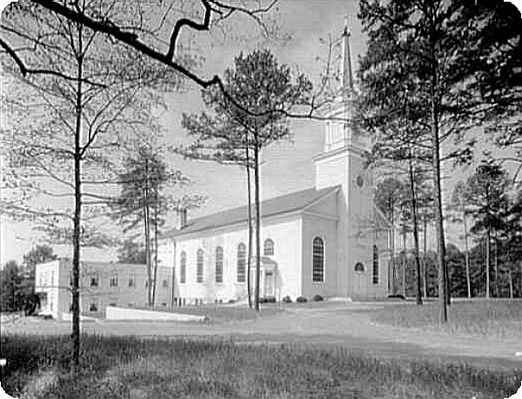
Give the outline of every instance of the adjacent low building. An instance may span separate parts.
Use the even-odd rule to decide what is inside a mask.
[[[139,307],[146,307],[148,303],[148,282],[146,265],[140,264],[131,264],[92,262],[81,262],[80,277],[80,311],[83,316],[104,317],[106,306]],[[35,291],[40,297],[41,304],[39,313],[50,315],[54,318],[60,320],[69,319],[72,300],[70,287],[72,279],[72,263],[70,259],[59,259],[46,263],[37,265],[35,272]],[[172,287],[172,268],[159,266],[157,270],[157,284],[155,296],[155,307],[169,307],[173,302]]]

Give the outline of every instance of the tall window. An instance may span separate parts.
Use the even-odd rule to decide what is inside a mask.
[[[324,240],[318,236],[313,239],[312,254],[312,282],[324,282]]]
[[[99,279],[98,275],[94,274],[96,275],[92,275],[90,279],[90,287],[98,287],[99,285]]]
[[[266,239],[264,243],[264,255],[266,256],[270,255],[274,255],[274,242],[270,239]]]
[[[373,247],[373,261],[372,276],[372,280],[373,284],[379,284],[379,255],[378,248],[375,244]]]
[[[182,251],[180,255],[180,283],[182,284],[186,283],[186,252],[184,251]]]
[[[204,258],[204,252],[201,248],[197,252],[197,282],[202,284],[203,280]]]
[[[109,286],[112,287],[117,287],[118,285],[118,276],[116,272],[113,272],[110,277],[109,282]]]
[[[222,283],[223,281],[223,248],[219,246],[216,249],[216,254],[215,263],[216,261],[215,268],[215,279],[216,283]]]
[[[241,243],[238,245],[237,256],[237,282],[240,283],[244,283],[246,280],[246,248],[245,244]]]

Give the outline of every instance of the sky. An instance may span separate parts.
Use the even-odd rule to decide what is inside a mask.
[[[352,63],[357,70],[357,57],[365,51],[366,40],[357,17],[358,2],[354,0],[317,0],[313,1],[281,0],[276,10],[280,28],[292,38],[287,41],[267,42],[261,39],[243,40],[231,37],[224,41],[217,33],[198,33],[193,44],[201,50],[205,57],[201,73],[210,76],[232,65],[234,58],[240,51],[247,52],[256,48],[269,47],[282,63],[294,66],[309,76],[312,81],[316,81],[322,65],[316,57],[324,55],[328,47],[319,40],[328,38],[330,34],[335,38],[340,37],[346,16],[351,33]],[[267,148],[262,155],[262,182],[261,197],[265,199],[314,186],[314,167],[312,158],[323,150],[323,121],[298,120],[291,123],[292,141],[282,142]],[[246,201],[246,185],[244,172],[235,166],[222,166],[214,163],[185,160],[173,155],[169,159],[169,163],[179,169],[193,181],[189,191],[208,197],[202,208],[190,211],[189,218],[200,216],[232,207],[244,205]],[[203,110],[199,88],[189,83],[185,92],[171,95],[167,100],[169,108],[160,117],[166,128],[166,141],[171,144],[187,143],[188,139],[180,124],[181,113],[198,113]],[[0,231],[1,248],[0,261],[1,265],[10,259],[20,259],[39,239],[28,225],[3,222]],[[244,18],[234,19],[235,31],[240,35],[255,32],[255,25]],[[446,169],[445,187],[448,191],[454,182],[470,171]],[[173,227],[176,222],[173,216],[165,227]],[[449,235],[457,236],[454,226],[448,230]]]

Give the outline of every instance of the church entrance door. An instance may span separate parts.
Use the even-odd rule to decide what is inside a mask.
[[[266,271],[264,277],[264,288],[263,292],[265,297],[274,297],[275,295],[275,291],[274,272],[272,271]]]
[[[367,293],[367,277],[364,273],[358,272],[357,272],[354,277],[354,290],[356,295],[359,296],[365,296]]]
[[[368,278],[365,272],[365,266],[360,262],[355,263],[353,278],[354,276],[353,285],[354,296],[365,296],[367,293],[367,288]]]

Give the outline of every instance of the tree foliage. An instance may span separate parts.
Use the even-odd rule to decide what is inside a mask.
[[[375,0],[363,0],[360,4],[360,17],[369,39],[367,51],[360,61],[359,76],[362,88],[361,108],[366,116],[366,128],[375,131],[385,132],[388,126],[400,126],[405,121],[416,128],[401,136],[404,144],[414,141],[416,146],[423,146],[431,160],[433,175],[434,203],[438,247],[437,251],[440,283],[440,317],[443,322],[447,320],[446,302],[450,299],[445,291],[447,271],[445,264],[445,241],[441,187],[441,162],[450,158],[469,159],[473,140],[463,141],[470,128],[484,123],[510,104],[516,104],[521,80],[516,78],[520,73],[520,17],[510,18],[508,10],[515,11],[513,5],[501,1],[441,0],[393,0],[386,2]],[[508,78],[505,82],[499,77],[504,75]],[[451,139],[455,147],[448,147]]]

